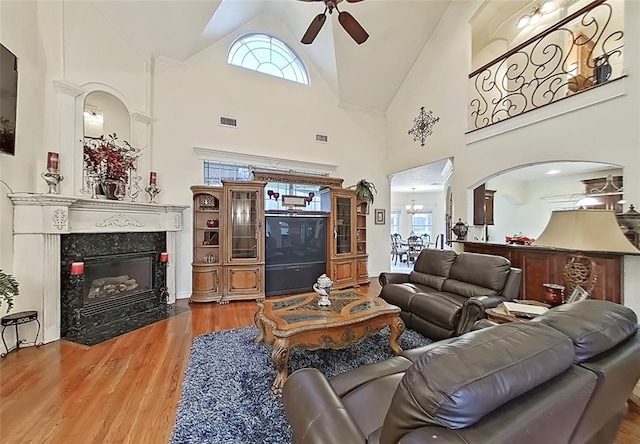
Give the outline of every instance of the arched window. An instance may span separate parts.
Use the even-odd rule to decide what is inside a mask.
[[[264,34],[248,34],[239,38],[230,46],[227,63],[238,66],[307,85],[310,83],[306,68],[301,60],[290,47],[278,39]]]

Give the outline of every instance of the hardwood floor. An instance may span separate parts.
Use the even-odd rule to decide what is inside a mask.
[[[188,309],[183,313],[92,347],[61,341],[48,344],[40,348],[27,348],[10,354],[0,361],[0,440],[3,444],[26,443],[132,443],[139,444],[168,442],[172,432],[184,374],[193,337],[201,334],[253,324],[256,302],[234,302],[226,305],[210,304],[187,305],[185,300],[177,304]],[[640,410],[630,410],[622,424],[617,443],[622,444],[640,443]],[[362,287],[360,291],[380,292],[376,282]]]

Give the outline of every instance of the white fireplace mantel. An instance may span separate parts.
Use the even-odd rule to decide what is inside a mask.
[[[43,325],[43,342],[50,342],[60,338],[60,277],[61,270],[60,257],[60,235],[72,233],[147,232],[166,231],[167,250],[170,259],[167,271],[167,286],[169,293],[169,303],[175,302],[176,286],[176,267],[171,267],[172,258],[176,258],[176,233],[182,229],[182,213],[188,206],[183,205],[138,203],[52,194],[24,193],[8,194],[14,205],[14,274],[21,285],[19,308],[37,310]]]

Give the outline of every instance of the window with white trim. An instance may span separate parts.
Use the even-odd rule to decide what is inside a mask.
[[[390,234],[400,234],[400,219],[401,211],[399,210],[391,210],[390,217]]]
[[[419,236],[426,234],[428,235],[430,239],[433,239],[432,233],[433,231],[433,215],[432,211],[424,211],[412,215],[412,231],[414,235]]]
[[[309,77],[306,67],[298,56],[286,43],[274,37],[264,34],[247,34],[237,39],[230,47],[227,60],[229,64],[245,68],[273,76],[282,78],[309,86]]]

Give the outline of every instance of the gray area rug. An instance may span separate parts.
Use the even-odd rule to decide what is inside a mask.
[[[246,444],[261,443],[286,444],[292,442],[292,433],[285,415],[281,398],[271,397],[270,388],[276,373],[270,358],[270,347],[264,343],[254,344],[253,340],[257,335],[257,327],[246,327],[198,336],[194,339],[183,386],[171,443],[241,443]],[[296,348],[291,351],[289,361],[289,373],[304,367],[316,367],[329,377],[361,366],[383,360],[393,355],[388,345],[390,329],[386,328],[358,345],[345,350],[320,350],[311,352]],[[398,341],[401,347],[406,350],[428,344],[432,341],[411,330],[406,330]]]

